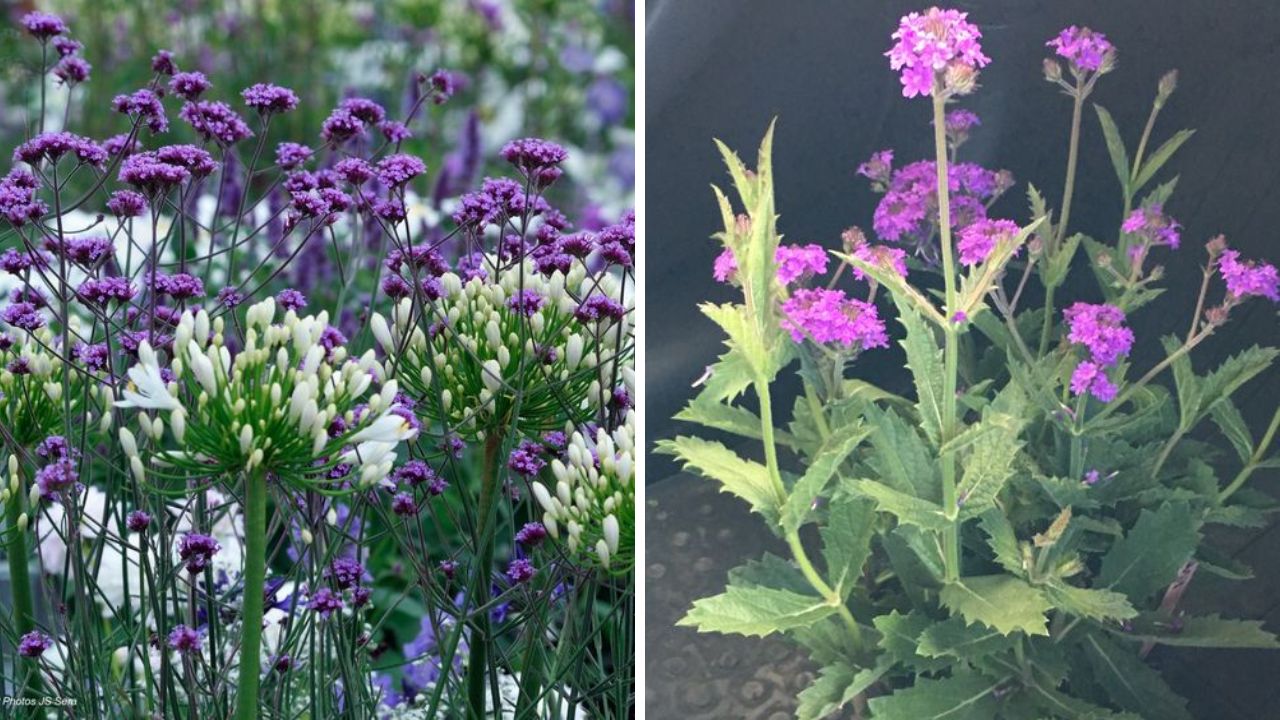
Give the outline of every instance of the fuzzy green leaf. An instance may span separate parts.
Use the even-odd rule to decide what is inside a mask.
[[[1073,260],[1083,239],[1085,239],[1085,235],[1077,233],[1065,238],[1060,246],[1046,264],[1042,271],[1043,280],[1046,285],[1056,287],[1062,285],[1068,274]]]
[[[702,390],[698,397],[698,401],[715,402],[728,402],[734,400],[749,388],[754,380],[750,365],[740,352],[730,350],[719,357],[719,361],[708,368],[708,373]]]
[[[918,677],[912,687],[898,690],[891,695],[874,698],[869,701],[869,707],[875,720],[989,720],[997,716],[999,705],[993,694],[1001,682],[976,674],[963,674],[941,679]]]
[[[985,411],[979,424],[988,430],[980,434],[973,443],[971,452],[962,460],[963,474],[957,486],[957,495],[963,502],[960,512],[961,519],[976,517],[994,505],[995,499],[1013,473],[1013,462],[1023,444],[1019,438],[1026,421],[1014,413],[1027,402],[1017,383],[1009,383]]]
[[[1011,574],[1023,576],[1027,570],[1023,566],[1022,556],[1014,529],[1004,512],[995,507],[981,514],[980,526],[988,538],[988,543],[998,564]]]
[[[674,456],[683,463],[686,469],[692,468],[707,477],[722,482],[722,491],[731,493],[747,501],[753,510],[763,515],[772,523],[777,522],[779,515],[778,498],[766,467],[759,463],[741,458],[721,443],[688,436],[680,436],[672,440],[660,441],[657,445],[658,452]]]
[[[873,619],[873,625],[880,634],[879,645],[885,652],[885,658],[895,664],[900,663],[920,672],[934,671],[947,667],[950,661],[922,656],[918,651],[920,636],[936,622],[924,614],[913,611],[905,615],[895,610],[887,615],[879,616]]]
[[[1173,625],[1169,619],[1159,615],[1147,613],[1132,622],[1132,630],[1118,636],[1125,639],[1176,646],[1226,648],[1280,649],[1280,642],[1274,634],[1263,629],[1261,621],[1225,619],[1217,615],[1180,617],[1178,626]]]
[[[849,499],[841,502],[831,508],[827,524],[822,528],[823,552],[827,567],[829,584],[845,599],[854,588],[871,553],[871,542],[875,532],[875,507],[872,502],[862,499]]]
[[[1006,635],[1018,631],[1031,635],[1048,635],[1045,613],[1053,607],[1040,591],[1023,580],[1010,574],[965,577],[945,585],[939,595],[944,606],[971,622],[979,622]]]
[[[774,633],[805,627],[836,612],[836,608],[820,597],[801,594],[792,591],[761,586],[745,587],[730,585],[724,593],[695,601],[693,607],[676,625],[696,627],[699,631],[762,637]]]
[[[819,677],[807,688],[801,691],[797,697],[798,703],[796,714],[797,720],[819,720],[835,713],[876,682],[888,671],[890,665],[884,661],[870,668],[857,669],[846,663],[838,663],[822,667],[819,671]]]
[[[674,419],[698,424],[713,429],[758,440],[762,438],[761,422],[756,414],[746,409],[721,402],[713,401],[699,396],[687,404],[685,408],[675,415]],[[775,431],[775,441],[779,444],[790,448],[794,446],[794,440],[788,432]]]
[[[781,518],[782,527],[789,532],[798,529],[804,522],[814,501],[823,491],[839,467],[868,434],[868,430],[859,425],[853,425],[839,430],[828,438],[824,445],[812,459],[806,471],[793,487],[782,509]]]
[[[1156,149],[1144,163],[1141,169],[1137,174],[1132,185],[1132,192],[1136,193],[1147,184],[1181,146],[1194,134],[1194,130],[1184,129],[1177,132]]]
[[[924,631],[920,637],[918,651],[922,655],[928,657],[937,657],[950,656],[962,659],[970,659],[1008,650],[1016,639],[981,624],[968,624],[964,618],[956,616],[935,624]]]
[[[1234,403],[1227,398],[1213,406],[1211,413],[1211,417],[1222,433],[1228,440],[1234,448],[1239,459],[1243,464],[1248,462],[1254,451],[1252,435],[1244,419]]]
[[[1108,588],[1124,594],[1139,603],[1157,590],[1167,586],[1176,576],[1178,571],[1194,551],[1199,541],[1198,523],[1186,502],[1169,502],[1154,510],[1144,509],[1128,534],[1121,540],[1117,541],[1103,558],[1096,584],[1097,588]]]
[[[1193,720],[1186,708],[1186,700],[1175,694],[1158,672],[1139,659],[1130,647],[1118,644],[1096,633],[1083,634],[1081,645],[1093,671],[1094,678],[1118,706],[1149,718],[1159,718],[1163,720]]]
[[[846,483],[845,487],[852,491],[875,500],[879,510],[894,515],[899,523],[913,525],[928,530],[940,530],[949,526],[950,522],[946,517],[941,506],[908,494],[900,492],[881,483],[871,480],[861,480]]]
[[[883,409],[870,404],[865,411],[867,422],[872,431],[868,440],[873,452],[865,460],[879,481],[895,490],[931,501],[940,499],[940,481],[937,462],[931,450],[912,424],[907,422],[892,408]]]
[[[1228,398],[1244,384],[1267,369],[1280,353],[1279,349],[1268,347],[1260,347],[1255,345],[1227,359],[1215,370],[1202,379],[1201,413],[1207,413],[1218,403]]]
[[[1126,150],[1117,125],[1108,111],[1100,105],[1095,104],[1094,106],[1102,128],[1108,152],[1122,189],[1126,198],[1132,197],[1133,192],[1130,187],[1130,180],[1131,176],[1130,165]]]
[[[1126,596],[1120,593],[1108,590],[1079,588],[1055,579],[1046,584],[1044,590],[1051,602],[1057,607],[1073,615],[1100,621],[1124,620],[1137,616],[1137,610],[1133,608]]]
[[[923,430],[933,445],[937,447],[941,445],[943,396],[943,354],[932,329],[912,308],[895,298],[899,312],[899,320],[906,330],[906,336],[901,342],[907,357],[907,364],[913,376],[917,393],[918,409]]]

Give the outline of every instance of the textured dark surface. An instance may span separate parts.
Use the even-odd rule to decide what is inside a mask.
[[[670,418],[687,400],[690,384],[721,351],[721,334],[697,309],[698,302],[730,300],[733,290],[712,282],[711,263],[719,249],[709,237],[721,223],[708,184],[728,181],[711,139],[718,137],[750,159],[771,117],[779,116],[774,155],[781,229],[789,242],[817,242],[835,248],[841,230],[850,225],[868,227],[877,197],[853,170],[879,148],[896,147],[899,161],[922,159],[932,153],[928,101],[902,99],[897,78],[883,56],[899,17],[929,2],[825,0],[648,0],[647,31],[647,136],[646,411],[650,440],[670,436],[681,430]],[[993,208],[994,215],[1026,220],[1025,182],[1034,182],[1054,206],[1061,195],[1071,103],[1041,77],[1045,41],[1066,25],[1084,24],[1106,33],[1120,50],[1119,69],[1101,80],[1091,100],[1111,110],[1132,152],[1148,113],[1158,77],[1171,67],[1181,70],[1180,87],[1156,126],[1158,140],[1185,126],[1198,129],[1160,178],[1181,174],[1180,186],[1167,209],[1185,225],[1183,250],[1156,253],[1168,271],[1166,297],[1131,318],[1139,339],[1133,360],[1136,374],[1160,359],[1159,335],[1185,331],[1195,300],[1205,240],[1220,231],[1244,253],[1280,262],[1280,138],[1275,122],[1280,110],[1280,3],[1267,0],[974,0],[949,4],[968,11],[984,32],[984,48],[993,61],[981,76],[982,88],[959,104],[980,114],[984,123],[961,153],[965,159],[1013,171],[1020,184]],[[1071,228],[1103,240],[1115,237],[1122,201],[1092,109],[1084,117],[1080,170]],[[1195,356],[1201,371],[1249,342],[1280,344],[1273,305],[1254,301]],[[902,359],[896,348],[867,355],[852,372],[892,388],[903,388]],[[1274,373],[1242,396],[1242,410],[1259,433],[1269,418],[1279,381]],[[1098,296],[1090,272],[1081,269],[1059,297],[1092,300]],[[677,471],[666,458],[656,458],[647,477],[656,481]],[[1041,302],[1034,287],[1028,300]]]
[[[722,591],[728,570],[767,551],[785,555],[786,549],[737,498],[719,493],[715,482],[688,475],[677,475],[647,487],[646,518],[646,708],[649,717],[695,720],[772,720],[792,717],[796,694],[813,680],[813,667],[789,644],[779,640],[697,633],[674,625],[696,599]],[[1275,681],[1280,651],[1160,648],[1149,658],[1178,692],[1189,699],[1191,713],[1202,720],[1274,720],[1280,716],[1280,687]],[[1218,612],[1227,617],[1263,618],[1268,631],[1280,631],[1280,529],[1273,527],[1263,532],[1219,534],[1214,539],[1241,561],[1254,567],[1257,578],[1232,584],[1205,573],[1196,576],[1183,602],[1188,612]]]

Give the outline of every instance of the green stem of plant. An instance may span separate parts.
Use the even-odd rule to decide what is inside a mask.
[[[815,390],[810,382],[805,381],[804,388],[806,399],[812,416],[821,438],[824,442],[830,437],[831,433],[825,415],[825,411]]]
[[[939,227],[946,300],[946,314],[949,319],[956,309],[955,273],[952,244],[945,122],[945,102],[939,82],[935,82],[933,97],[933,118],[937,175],[937,191],[939,211]],[[959,522],[957,500],[957,469],[955,455],[949,454],[942,458],[942,498],[944,511],[952,521],[942,534],[946,581],[958,580],[960,572]],[[958,414],[957,386],[958,382],[958,333],[949,326],[944,333],[944,366],[942,409],[942,443],[955,436]]]
[[[1082,86],[1078,84],[1074,99],[1066,175],[1063,195],[1060,206],[1060,216],[1056,229],[1044,250],[1046,257],[1050,257],[1057,252],[1066,233],[1070,216],[1078,158],[1079,143],[1084,97]],[[1050,285],[1045,288],[1044,313],[1037,356],[1044,356],[1049,348],[1053,327],[1055,286]],[[1049,263],[1045,263],[1041,268],[1047,268]]]
[[[1219,504],[1223,503],[1241,487],[1242,487],[1262,460],[1274,440],[1278,430],[1280,430],[1280,406],[1275,412],[1266,432],[1249,460],[1229,485],[1219,493]]]
[[[1070,437],[1070,454],[1069,477],[1075,480],[1082,480],[1084,473],[1083,437],[1081,431],[1084,424],[1084,416],[1087,406],[1088,394],[1081,394],[1077,398],[1073,423],[1074,427]]]
[[[1093,418],[1092,422],[1099,422],[1124,405],[1129,398],[1171,365],[1189,352],[1213,332],[1213,327],[1209,326],[1189,339],[1180,347],[1151,369],[1135,383],[1128,386],[1113,400],[1105,405]]]
[[[29,571],[29,560],[26,533],[19,530],[19,519],[23,511],[24,495],[19,491],[6,503],[6,519],[10,535],[7,551],[10,575],[11,595],[16,633],[20,636],[35,630],[34,602]],[[23,672],[15,672],[14,681],[18,686],[20,698],[32,698],[37,696],[39,685],[38,665],[35,660],[22,659]]]
[[[237,693],[236,720],[254,720],[259,717],[260,654],[264,606],[267,542],[267,491],[265,470],[260,467],[249,471],[246,476],[245,501],[245,563],[240,654],[239,687]]]
[[[490,519],[495,513],[494,505],[498,496],[498,458],[503,440],[501,433],[493,433],[486,438],[484,446],[480,496],[477,511],[477,555],[471,588],[473,604],[478,607],[484,604],[482,600],[489,593],[489,579],[494,551],[494,538],[489,526]],[[467,690],[469,717],[484,718],[486,680],[488,669],[488,645],[490,638],[490,624],[488,611],[481,611],[470,621],[471,635],[469,642],[470,655],[467,666]]]

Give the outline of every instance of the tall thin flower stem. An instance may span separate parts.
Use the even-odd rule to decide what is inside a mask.
[[[480,496],[477,511],[477,553],[471,588],[472,604],[482,609],[484,603],[481,599],[489,593],[490,572],[494,551],[494,537],[488,521],[496,514],[494,506],[499,495],[498,468],[498,457],[502,447],[503,437],[501,433],[493,433],[486,438],[484,446]],[[467,670],[467,690],[469,717],[483,717],[485,712],[485,699],[486,677],[488,673],[488,644],[490,640],[490,626],[488,610],[482,610],[470,621],[471,633],[469,644],[470,653]]]
[[[945,130],[945,100],[940,82],[935,82],[933,96],[933,119],[935,146],[940,240],[945,288],[946,314],[948,318],[955,311],[957,303],[951,229],[946,135]],[[942,458],[942,499],[944,511],[952,522],[942,533],[945,576],[948,581],[958,580],[960,571],[959,525],[957,498],[957,468],[955,454],[948,454]],[[944,332],[944,369],[942,403],[942,439],[944,443],[955,435],[958,418],[957,396],[959,336],[953,326],[948,326]]]
[[[1073,107],[1066,176],[1061,204],[1059,221],[1050,242],[1043,250],[1047,258],[1058,251],[1065,236],[1069,221],[1077,167],[1082,110],[1086,92],[1082,81],[1077,81]],[[1046,286],[1045,295],[1044,316],[1041,331],[1038,354],[1042,356],[1047,352],[1052,334],[1054,311],[1054,286]]]
[[[246,476],[245,503],[245,562],[240,653],[239,687],[237,693],[236,720],[256,720],[259,716],[260,655],[264,602],[267,543],[267,492],[265,471],[259,467],[248,472]]]
[[[1264,459],[1280,427],[1280,406],[1275,412],[1267,430],[1249,460],[1228,486],[1221,491],[1218,497],[1219,503],[1225,503],[1236,491],[1240,489]]]
[[[19,526],[26,495],[19,490],[6,504],[6,520],[10,535],[7,550],[9,566],[14,625],[19,636],[35,630],[34,603],[29,568],[29,560],[26,533]],[[20,672],[15,668],[14,681],[18,686],[20,696],[26,698],[37,697],[39,685],[39,674],[36,660],[23,660],[19,663],[24,669]]]

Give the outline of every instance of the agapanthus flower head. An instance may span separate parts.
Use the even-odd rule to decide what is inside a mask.
[[[835,344],[860,350],[888,346],[888,338],[883,324],[874,305],[847,297],[843,290],[803,289],[797,291],[783,303],[782,327],[791,333],[793,340],[800,342],[809,339],[822,344]]]
[[[169,648],[183,655],[200,652],[202,643],[200,632],[195,629],[185,625],[178,625],[169,634],[167,640]]]
[[[20,656],[27,658],[38,658],[46,651],[53,646],[53,640],[50,636],[38,631],[31,631],[21,636],[18,646],[18,652]]]
[[[1107,39],[1105,34],[1094,31],[1086,27],[1073,26],[1064,29],[1055,37],[1047,42],[1046,46],[1054,48],[1055,52],[1067,61],[1074,72],[1081,75],[1087,72],[1107,72],[1114,66],[1115,48]]]
[[[1138,236],[1144,245],[1162,245],[1175,249],[1179,248],[1181,224],[1165,213],[1161,204],[1152,204],[1134,210],[1124,220],[1121,228],[1123,232]]]
[[[290,89],[273,84],[263,83],[257,83],[243,90],[241,94],[246,105],[257,110],[260,114],[267,115],[288,112],[294,110],[299,102],[298,96]]]
[[[212,84],[203,73],[197,71],[175,72],[170,81],[169,90],[177,96],[189,101],[196,101]]]
[[[89,79],[93,66],[83,58],[76,56],[65,56],[53,68],[53,75],[64,85],[71,87],[85,82]]]
[[[1122,310],[1114,305],[1077,302],[1063,311],[1069,329],[1068,340],[1073,343],[1082,345],[1088,350],[1093,361],[1104,367],[1110,366],[1129,353],[1134,341],[1133,331],[1124,326],[1125,316]]]
[[[13,157],[14,162],[22,161],[36,166],[42,162],[56,163],[64,156],[73,154],[80,163],[98,167],[104,165],[109,155],[101,145],[87,138],[63,131],[42,133],[20,145],[14,150]]]
[[[32,36],[43,41],[68,32],[68,27],[61,17],[46,12],[34,11],[23,15],[20,21],[24,29]]]
[[[977,70],[991,62],[982,52],[980,41],[982,35],[977,26],[967,20],[967,13],[933,7],[923,13],[912,13],[902,18],[899,27],[891,37],[897,42],[886,54],[892,69],[900,71],[904,97],[931,96],[937,86],[946,94],[963,94],[973,88]]]
[[[194,131],[207,141],[215,142],[224,147],[232,145],[254,134],[241,117],[226,103],[219,101],[195,101],[185,103],[179,113],[179,117],[191,125]]]
[[[1239,253],[1234,250],[1224,250],[1218,261],[1219,272],[1226,284],[1229,296],[1237,301],[1249,296],[1257,296],[1264,297],[1276,302],[1280,302],[1280,277],[1275,266],[1269,263],[1255,261],[1241,260]]]
[[[570,554],[578,557],[581,562],[598,565],[615,572],[628,572],[633,559],[634,519],[634,412],[627,412],[621,425],[611,432],[596,427],[594,434],[575,431],[569,441],[562,457],[552,458],[550,466],[556,481],[554,491],[536,479],[530,485],[534,498],[543,511],[542,523],[549,537],[565,543]]]
[[[826,250],[820,245],[812,244],[802,246],[796,245],[782,245],[778,247],[775,254],[777,280],[785,286],[809,276],[822,274],[826,272],[828,263],[828,256]]]
[[[993,220],[983,218],[969,225],[960,231],[957,246],[960,263],[967,265],[975,265],[985,261],[1000,242],[1010,242],[1019,232],[1017,224],[1008,220]]]

